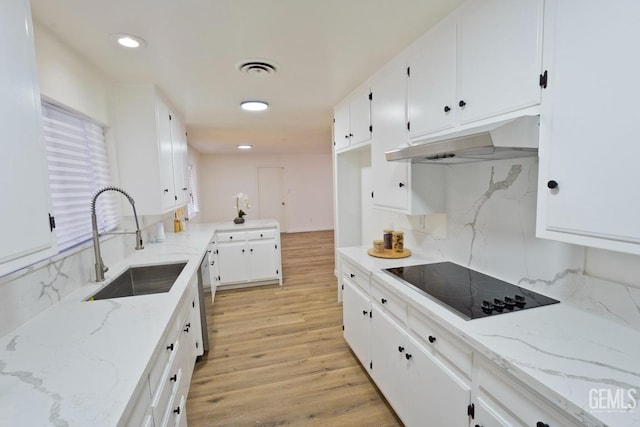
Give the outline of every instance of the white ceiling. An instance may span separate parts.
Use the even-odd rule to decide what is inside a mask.
[[[255,152],[330,152],[332,107],[397,53],[458,5],[462,0],[144,0],[31,0],[34,18],[114,80],[155,82],[184,115],[189,133],[189,144],[204,153],[231,152],[240,143],[254,144]],[[236,64],[246,58],[264,58],[279,65],[279,70],[273,76],[244,75],[236,69]],[[125,50],[116,46],[108,35],[119,32],[126,32],[142,36],[148,43],[148,47],[137,51]],[[247,99],[261,99],[270,103],[271,108],[265,112],[250,113],[240,110],[239,103]]]

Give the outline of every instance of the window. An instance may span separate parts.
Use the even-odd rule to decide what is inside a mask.
[[[189,218],[195,216],[199,211],[198,196],[197,187],[196,170],[194,165],[189,165],[188,170],[189,201],[188,202],[188,214]]]
[[[91,239],[92,235],[91,216],[91,200],[97,189],[111,184],[109,166],[104,137],[104,129],[99,125],[80,115],[63,109],[43,100],[42,109],[52,207],[56,223],[56,237],[59,250],[63,251]],[[98,225],[101,232],[115,229],[121,219],[116,193],[108,192],[100,196],[96,206]]]

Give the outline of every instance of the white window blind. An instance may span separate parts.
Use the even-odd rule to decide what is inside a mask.
[[[50,188],[55,219],[57,244],[60,252],[91,239],[91,199],[98,189],[111,184],[109,167],[104,136],[104,131],[102,127],[84,117],[43,101],[42,108]],[[108,192],[101,195],[96,206],[99,230],[106,231],[114,229],[120,221],[120,214],[115,193]]]
[[[190,218],[199,212],[198,196],[197,181],[196,176],[197,174],[194,165],[188,165],[188,177],[189,193],[188,214]]]

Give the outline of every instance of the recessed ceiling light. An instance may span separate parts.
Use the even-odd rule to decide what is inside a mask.
[[[269,107],[268,103],[267,103],[263,101],[244,101],[240,104],[241,108],[247,111],[261,111],[265,110]]]
[[[121,46],[131,49],[141,48],[146,46],[147,42],[142,38],[138,36],[126,33],[114,33],[109,36],[114,40]]]
[[[237,148],[243,150],[248,150],[252,148],[252,145],[238,145]]]

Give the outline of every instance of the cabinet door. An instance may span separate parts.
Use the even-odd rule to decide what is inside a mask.
[[[459,122],[462,124],[537,104],[540,102],[539,74],[541,69],[543,0],[477,0],[465,4],[461,11],[458,23],[458,102],[462,101],[467,104],[462,108],[457,104]],[[599,60],[601,64],[607,63]]]
[[[334,114],[334,142],[335,150],[343,149],[348,147],[350,143],[349,128],[349,103],[345,103],[335,109]]]
[[[351,143],[352,146],[365,142],[371,139],[371,118],[370,114],[371,102],[371,92],[367,89],[361,89],[350,99],[350,116],[349,123]]]
[[[410,134],[412,138],[434,132],[448,129],[453,127],[456,108],[456,28],[455,23],[447,21],[444,25],[436,28],[416,46],[416,50],[409,62],[408,95],[408,118],[410,122]]]
[[[219,280],[220,284],[227,284],[232,283],[245,282],[250,279],[250,258],[248,248],[245,241],[238,242],[227,242],[223,244],[219,244],[217,250]]]
[[[400,418],[406,421],[407,413],[406,389],[407,373],[407,357],[411,357],[407,344],[407,337],[404,331],[394,320],[372,304],[371,339],[371,358],[372,364],[371,375],[377,385]],[[435,423],[432,425],[450,425]],[[423,421],[432,418],[426,417]]]
[[[187,203],[188,195],[188,180],[187,176],[188,166],[188,160],[186,134],[186,130],[183,121],[176,115],[172,113],[171,128],[172,156],[173,166],[173,175],[176,200],[176,205],[180,206]]]
[[[371,161],[373,172],[374,196],[373,203],[378,206],[399,209],[407,209],[410,190],[408,179],[410,164],[406,162],[390,162],[386,160],[385,152],[396,148],[407,143],[406,112],[406,71],[404,64],[400,63],[390,69],[374,82],[372,90],[375,96],[371,106],[371,115],[372,121],[375,125],[375,132],[372,139],[371,148]]]
[[[368,368],[370,361],[370,317],[371,304],[368,297],[346,278],[343,278],[343,315],[344,337],[345,339],[364,367]]]
[[[176,197],[173,176],[173,156],[171,128],[171,121],[170,119],[171,113],[167,105],[159,98],[157,98],[156,105],[156,121],[158,142],[160,182],[160,189],[162,196],[162,209],[167,210],[176,205]]]
[[[408,408],[407,425],[412,426],[424,425],[424,420],[429,420],[429,425],[459,427],[470,425],[467,413],[467,408],[471,401],[471,386],[461,379],[451,370],[428,352],[413,338],[409,337],[409,344],[406,352],[412,356],[408,362],[407,387],[407,404]]]
[[[267,239],[269,240],[257,241],[253,241],[249,242],[249,249],[251,269],[251,279],[256,281],[277,278],[279,274],[276,259],[277,261],[277,256],[275,244],[275,240]]]
[[[630,54],[640,36],[636,18],[640,13],[640,3],[631,1],[608,3],[606,7],[596,1],[582,1],[574,4],[560,1],[548,1],[545,26],[550,32],[545,37],[545,65],[549,70],[549,86],[544,92],[543,114],[541,118],[540,165],[538,196],[538,235],[580,244],[636,253],[640,253],[640,203],[635,188],[640,179],[637,160],[640,156],[637,126],[638,118],[636,100],[640,95],[640,59]],[[548,189],[553,182],[557,183],[557,189]],[[599,76],[596,83],[593,76]]]
[[[38,86],[29,1],[24,0],[3,2],[0,18],[0,61],[2,68],[0,79],[2,130],[0,166],[0,174],[3,223],[9,226],[4,227],[0,247],[0,276],[51,255],[55,252],[54,236],[49,226],[50,203],[41,111],[40,96]]]

